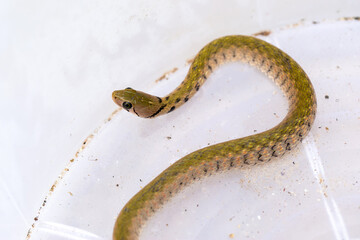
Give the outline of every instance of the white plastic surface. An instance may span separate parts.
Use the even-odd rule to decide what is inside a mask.
[[[308,73],[313,82],[317,93],[319,106],[318,116],[310,135],[296,151],[277,162],[245,170],[237,170],[211,177],[195,184],[177,196],[150,220],[143,233],[144,239],[225,239],[229,238],[246,239],[344,239],[360,235],[360,167],[358,156],[360,152],[358,138],[355,132],[360,132],[359,83],[356,79],[360,71],[360,49],[357,45],[360,40],[360,21],[341,21],[306,26],[272,32],[266,39],[283,49],[296,59]],[[110,239],[115,218],[127,200],[164,169],[182,156],[204,146],[265,130],[279,122],[286,113],[286,102],[277,88],[261,74],[241,64],[232,64],[222,68],[213,75],[202,89],[187,105],[168,115],[155,120],[143,120],[122,111],[115,114],[112,120],[103,125],[86,147],[75,160],[47,203],[40,217],[31,239],[73,239],[77,237],[87,239]],[[166,79],[154,84],[150,92],[163,95],[175,87],[185,76],[187,67],[182,67]]]
[[[123,112],[117,112],[109,122],[101,124],[116,107],[110,99],[111,90],[129,86],[161,95],[173,89],[186,74],[186,62],[207,42],[222,35],[251,33],[295,22],[302,18],[318,21],[314,26],[310,20],[303,26],[274,31],[265,39],[280,47],[296,59],[311,77],[318,95],[319,108],[316,122],[308,141],[295,152],[284,159],[265,167],[242,171],[234,171],[207,179],[185,190],[152,219],[144,230],[144,239],[242,239],[246,237],[250,239],[359,239],[360,194],[359,183],[359,118],[360,32],[359,21],[319,21],[327,17],[352,16],[360,9],[350,1],[326,2],[327,9],[313,10],[323,5],[314,5],[313,1],[287,4],[281,1],[234,1],[225,6],[203,2],[186,2],[170,5],[164,2],[153,5],[145,2],[141,5],[75,1],[70,4],[39,1],[30,3],[8,2],[1,8],[0,69],[1,79],[0,83],[1,129],[1,168],[0,172],[1,236],[5,239],[22,239],[29,228],[33,230],[30,239],[109,239],[116,216],[125,202],[143,186],[176,159],[202,146],[261,131],[276,124],[286,112],[286,103],[275,86],[259,73],[239,64],[233,64],[220,69],[188,104],[170,115],[151,121],[140,120]],[[92,129],[98,129],[72,163],[67,165]],[[155,83],[156,78],[175,67],[180,69],[162,81]],[[65,178],[57,180],[56,187],[48,191],[61,171]],[[46,197],[47,201],[39,215],[37,211]]]

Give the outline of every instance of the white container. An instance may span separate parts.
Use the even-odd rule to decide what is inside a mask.
[[[115,218],[125,202],[143,186],[169,165],[186,154],[206,145],[259,132],[274,126],[286,113],[286,102],[281,93],[268,79],[245,65],[233,64],[220,68],[190,102],[173,113],[155,120],[139,119],[122,111],[111,114],[117,108],[111,101],[111,90],[131,87],[165,96],[185,77],[189,60],[207,43],[217,37],[229,34],[248,34],[270,29],[271,34],[264,39],[278,46],[300,63],[312,80],[318,97],[318,115],[308,140],[291,154],[277,162],[244,171],[233,171],[205,179],[193,185],[177,196],[149,221],[143,232],[144,239],[285,239],[359,239],[360,196],[358,156],[360,152],[357,135],[360,129],[359,93],[360,23],[356,20],[319,20],[354,13],[360,6],[345,2],[328,6],[330,10],[317,11],[312,2],[293,3],[240,1],[228,3],[188,2],[151,4],[144,1],[141,7],[130,3],[72,3],[71,7],[57,3],[22,4],[22,9],[8,3],[5,19],[11,23],[2,28],[11,33],[1,38],[0,77],[7,81],[0,81],[2,169],[0,175],[1,226],[2,236],[7,239],[20,239],[30,228],[29,239],[110,239]],[[163,80],[156,82],[160,75],[175,68],[179,69]],[[289,27],[278,27],[294,22],[299,24]],[[311,3],[314,11],[307,11]],[[308,21],[298,21],[306,16]]]

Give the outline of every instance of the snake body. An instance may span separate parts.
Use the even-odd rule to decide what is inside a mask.
[[[250,165],[262,164],[270,161],[271,159],[281,157],[303,139],[309,131],[315,118],[316,110],[316,96],[312,85],[308,77],[301,67],[288,55],[276,47],[262,40],[248,36],[235,35],[222,37],[214,40],[201,49],[194,59],[185,79],[173,92],[162,98],[154,96],[129,88],[113,92],[113,100],[126,110],[144,118],[153,118],[171,112],[189,100],[201,87],[215,69],[224,63],[234,61],[241,61],[256,67],[274,81],[281,88],[289,103],[289,110],[285,118],[276,126],[271,129],[261,133],[221,143],[200,149],[185,156],[166,169],[129,200],[120,212],[114,227],[113,239],[122,240],[138,239],[141,228],[149,217],[154,213],[169,199],[184,187],[193,181],[214,173]]]

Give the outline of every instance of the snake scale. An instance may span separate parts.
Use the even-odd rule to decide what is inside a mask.
[[[216,68],[225,63],[235,61],[245,62],[257,68],[270,78],[281,88],[289,103],[289,109],[287,115],[277,126],[261,133],[209,146],[193,152],[183,157],[166,169],[131,198],[122,209],[115,224],[113,235],[113,239],[122,240],[133,240],[139,238],[140,231],[146,220],[152,215],[168,200],[185,186],[193,181],[214,173],[249,165],[264,164],[272,159],[281,157],[303,139],[310,130],[316,114],[316,97],[312,84],[303,69],[288,55],[276,47],[262,40],[249,36],[234,35],[219,38],[214,40],[201,49],[194,59],[184,80],[176,89],[166,96],[161,98],[128,88],[122,90],[114,91],[112,95],[114,101],[125,110],[144,118],[153,118],[173,111],[186,102],[198,91]]]

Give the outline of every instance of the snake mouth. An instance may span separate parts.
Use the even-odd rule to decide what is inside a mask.
[[[115,94],[115,92],[113,92],[112,97],[113,101],[119,106],[121,107],[122,106],[122,102]]]

